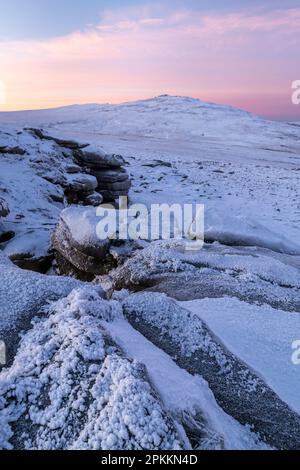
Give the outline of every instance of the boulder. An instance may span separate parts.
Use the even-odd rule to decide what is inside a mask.
[[[73,154],[76,160],[80,163],[90,168],[98,169],[99,168],[120,168],[125,163],[123,158],[119,155],[111,154],[107,154],[100,148],[96,146],[89,145],[88,147],[79,150],[75,150]]]
[[[124,168],[119,168],[117,169],[102,169],[98,171],[97,170],[93,170],[93,174],[97,179],[99,183],[110,183],[126,181],[130,178],[127,172]]]
[[[65,195],[67,199],[68,203],[75,204],[86,203],[86,199],[93,194],[98,185],[97,179],[91,175],[80,173],[74,174],[68,174],[65,178],[63,184]]]
[[[75,164],[68,164],[70,165],[66,165],[65,168],[66,173],[70,174],[74,174],[81,173],[81,167]]]
[[[41,273],[46,273],[51,267],[53,259],[53,254],[49,252],[50,242],[50,235],[48,230],[38,229],[40,230],[28,230],[27,232],[19,234],[11,241],[7,243],[4,249],[4,252],[14,264],[23,269],[29,270]]]
[[[110,170],[101,170],[93,171],[93,175],[97,178],[98,184],[97,190],[102,194],[105,201],[112,201],[116,199],[121,196],[127,196],[129,191],[131,187],[131,182],[128,174],[126,170],[122,168],[118,169]]]
[[[86,174],[80,173],[78,174],[71,174],[66,177],[64,184],[65,189],[68,191],[75,192],[73,193],[80,192],[87,192],[85,193],[94,192],[98,185],[97,179],[94,176]]]
[[[100,205],[103,201],[103,197],[100,193],[94,192],[86,197],[83,202],[84,205],[92,206],[96,207]]]
[[[59,272],[62,274],[69,274],[71,266],[73,269],[73,274],[77,274],[80,279],[88,280],[99,274],[103,274],[106,270],[106,263],[109,252],[110,244],[110,240],[100,240],[97,236],[96,231],[96,227],[99,220],[96,216],[96,209],[78,207],[70,207],[61,212],[60,218],[52,238],[52,245],[58,265]]]

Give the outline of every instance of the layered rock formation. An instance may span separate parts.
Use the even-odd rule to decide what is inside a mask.
[[[93,175],[97,180],[97,191],[102,194],[105,201],[112,201],[122,196],[127,196],[131,185],[128,174],[123,167],[125,163],[121,156],[112,154],[109,155],[104,153],[101,149],[93,146],[88,146],[88,147],[74,151],[74,156],[79,164],[86,167],[92,176]]]
[[[48,135],[39,129],[28,129],[34,136],[39,139],[53,142],[65,151],[65,155],[71,155],[77,165],[68,165],[67,172],[71,175],[64,179],[62,186],[64,187],[68,202],[73,203],[82,203],[85,205],[99,205],[103,200],[108,201],[113,201],[120,196],[127,196],[131,185],[128,174],[123,167],[125,163],[123,158],[119,155],[105,153],[101,148],[91,145],[70,140],[65,140]],[[82,175],[82,171],[89,174]],[[96,196],[97,193],[102,196]]]

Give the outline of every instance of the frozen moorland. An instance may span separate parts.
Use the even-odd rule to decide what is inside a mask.
[[[6,357],[0,356],[0,449],[300,449],[300,366],[296,364],[293,346],[300,338],[300,124],[271,122],[237,109],[202,102],[193,98],[162,96],[148,100],[118,105],[86,105],[47,110],[0,114],[0,339],[6,346]],[[155,204],[192,203],[205,205],[205,245],[200,251],[186,251],[181,240],[152,240],[121,243],[99,240],[96,235],[97,216],[96,208],[102,201],[112,203],[119,195],[128,195],[131,203]]]

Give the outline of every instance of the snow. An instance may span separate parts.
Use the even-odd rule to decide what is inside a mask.
[[[96,227],[100,219],[97,217],[95,208],[86,208],[78,206],[74,206],[65,209],[61,212],[60,216],[62,221],[67,225],[72,235],[72,238],[81,246],[85,244],[90,245],[97,245],[99,242],[96,231]]]
[[[155,327],[159,326],[162,335],[167,334],[171,339],[179,348],[182,355],[186,357],[191,357],[196,351],[200,350],[205,352],[211,357],[215,358],[219,371],[220,375],[226,375],[232,373],[232,362],[224,353],[221,348],[213,341],[208,332],[199,321],[196,316],[190,315],[188,311],[183,311],[181,307],[174,301],[163,294],[146,292],[132,295],[125,299],[123,303],[124,309],[129,312],[136,312],[137,316],[142,315],[147,324]]]
[[[114,450],[153,449],[181,449],[171,420],[162,408],[146,379],[143,366],[134,361],[127,360],[107,336],[101,327],[100,320],[110,320],[120,317],[122,310],[119,303],[115,301],[106,301],[101,298],[102,290],[94,286],[75,290],[66,298],[54,303],[47,310],[49,316],[35,321],[31,330],[24,335],[12,366],[0,373],[0,449],[11,449],[15,446],[24,448],[45,450],[66,449]]]
[[[21,270],[10,263],[4,254],[0,250],[0,333],[2,337],[4,330],[13,331],[16,326],[21,322],[25,321],[33,315],[36,315],[41,307],[51,300],[58,299],[59,297],[68,295],[72,289],[73,289],[81,284],[74,279],[55,276],[44,276],[37,273]]]
[[[176,137],[183,139],[197,137],[209,139],[221,139],[225,142],[233,141],[241,145],[241,132],[245,137],[244,145],[249,142],[260,140],[261,145],[272,142],[278,144],[282,144],[279,133],[284,131],[294,144],[298,129],[291,125],[268,121],[235,108],[208,103],[193,98],[176,96],[162,96],[151,99],[117,105],[94,105],[72,106],[50,110],[15,113],[1,113],[3,121],[14,124],[25,121],[32,126],[38,123],[43,127],[48,125],[52,128],[63,126],[67,130],[76,130],[80,124],[81,132],[92,130],[98,133],[123,136],[136,136],[157,137],[167,139]]]
[[[0,334],[13,333],[11,343],[17,347],[20,328],[26,329],[13,365],[0,373],[0,447],[102,449],[177,448],[188,442],[180,417],[185,413],[196,421],[204,413],[208,434],[201,444],[236,449],[258,448],[262,445],[252,433],[221,410],[204,380],[179,368],[170,357],[147,340],[123,319],[121,303],[143,311],[151,325],[160,325],[178,344],[187,358],[200,346],[217,358],[220,372],[230,370],[222,349],[207,337],[205,328],[189,312],[198,315],[228,349],[258,373],[283,400],[300,414],[298,367],[291,363],[292,342],[299,339],[300,270],[300,128],[290,123],[271,122],[234,108],[206,103],[192,98],[162,96],[153,99],[118,105],[88,105],[19,113],[0,113],[0,147],[18,147],[25,150],[24,155],[0,153],[0,200],[4,200],[11,213],[1,221],[1,229],[16,232],[15,238],[0,247]],[[200,252],[185,252],[181,243],[154,243],[133,257],[112,275],[110,287],[120,274],[126,280],[125,287],[138,288],[162,277],[177,276],[172,294],[174,298],[192,285],[187,297],[195,299],[181,304],[153,293],[131,296],[125,291],[114,295],[113,302],[102,299],[102,290],[94,286],[82,288],[83,284],[71,279],[25,272],[15,268],[4,254],[14,257],[21,252],[37,257],[47,255],[50,236],[65,205],[62,186],[84,181],[93,188],[96,182],[92,176],[68,173],[74,164],[70,150],[59,148],[53,141],[36,139],[24,126],[43,127],[50,135],[91,143],[87,151],[99,150],[104,158],[109,153],[122,155],[133,181],[130,197],[131,203],[158,204],[205,204],[205,234],[207,243]],[[96,209],[68,208],[61,214],[78,243],[96,243]],[[30,328],[29,321],[39,313],[40,317]],[[146,366],[154,392],[149,384],[142,363]],[[196,298],[208,292],[216,298]],[[49,308],[48,302],[64,297]],[[190,311],[183,316],[181,306]]]
[[[138,252],[122,266],[110,274],[115,288],[129,288],[135,290],[147,287],[151,290],[163,292],[179,300],[191,300],[206,297],[220,297],[227,296],[236,297],[254,303],[267,303],[276,308],[298,312],[300,308],[299,283],[299,259],[257,248],[229,247],[215,243],[206,245],[199,251],[186,251],[183,243],[179,241],[163,242],[153,242],[145,249]]]
[[[148,207],[153,203],[197,203],[205,205],[206,219],[205,223],[207,239],[226,243],[266,247],[283,253],[300,254],[299,234],[300,214],[299,206],[300,168],[300,129],[288,123],[272,122],[233,108],[206,103],[190,98],[161,96],[153,99],[119,105],[96,105],[74,106],[52,110],[12,113],[0,113],[0,119],[3,129],[13,134],[13,126],[30,125],[43,126],[50,134],[63,138],[72,138],[79,141],[85,140],[104,152],[120,154],[127,160],[133,181],[133,187],[130,193],[131,202],[145,203]],[[58,217],[58,208],[49,203],[45,193],[52,189],[44,180],[42,184],[28,167],[28,156],[15,158],[1,157],[4,181],[10,180],[7,202],[13,207],[22,207],[26,222],[31,228],[35,223],[33,206],[32,201],[36,202],[45,220],[52,228]],[[39,157],[43,151],[49,158],[48,176],[59,178],[57,170],[71,163],[67,157],[65,163],[55,157],[52,141],[42,141],[39,145]],[[2,135],[3,141],[26,148],[31,160],[37,144],[28,133],[10,137]],[[150,168],[143,166],[158,159],[172,165],[168,167],[160,165]],[[25,197],[20,200],[19,187],[26,188]],[[6,223],[9,229],[9,220],[14,220],[15,228],[19,225],[12,214]],[[18,168],[18,175],[14,172],[15,164]]]
[[[299,390],[300,368],[292,363],[292,343],[300,338],[300,317],[298,313],[290,313],[272,308],[266,305],[262,306],[253,305],[230,298],[208,299],[181,302],[180,305],[198,315],[222,341],[229,350],[258,372],[270,387],[292,408],[300,414],[300,401]]]
[[[38,258],[44,256],[48,251],[50,243],[50,234],[49,230],[45,229],[39,229],[35,230],[30,230],[15,237],[6,246],[3,251],[10,259],[14,259],[16,257],[21,254],[24,256],[32,256]]]
[[[258,449],[268,448],[263,443],[259,442],[257,438],[248,428],[241,425],[223,411],[217,404],[206,382],[199,376],[192,376],[186,371],[178,367],[169,356],[146,339],[123,319],[117,319],[112,322],[103,323],[104,328],[109,332],[117,344],[131,357],[145,364],[151,382],[159,394],[166,408],[179,420],[184,413],[190,415],[196,419],[197,413],[203,415],[211,432],[213,437],[219,436],[217,442],[227,450]],[[203,446],[209,444],[204,439]]]

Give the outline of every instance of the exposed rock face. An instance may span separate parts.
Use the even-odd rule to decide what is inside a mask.
[[[56,260],[58,264],[60,274],[70,274],[77,275],[80,279],[89,280],[98,274],[103,274],[106,270],[105,264],[107,260],[106,259],[109,253],[110,244],[110,240],[101,240],[97,238],[96,231],[97,220],[95,209],[89,209],[78,207],[72,207],[64,210],[61,214],[59,222],[52,237],[52,246],[55,251]]]

